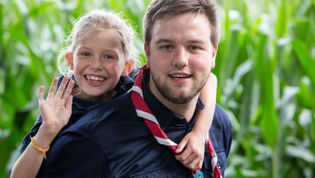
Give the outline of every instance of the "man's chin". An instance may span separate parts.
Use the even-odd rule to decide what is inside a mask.
[[[178,93],[174,95],[170,94],[162,94],[165,98],[173,103],[178,104],[186,104],[193,100],[193,97],[194,99],[196,95],[179,94],[178,94]]]

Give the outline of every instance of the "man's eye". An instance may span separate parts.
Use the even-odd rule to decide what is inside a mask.
[[[197,46],[192,45],[191,47],[190,45],[190,49],[194,51],[199,49],[201,49]]]
[[[166,51],[170,51],[174,48],[173,45],[164,45],[160,47],[162,50]]]

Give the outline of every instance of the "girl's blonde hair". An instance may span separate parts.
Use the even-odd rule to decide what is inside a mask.
[[[65,48],[60,53],[58,57],[58,68],[61,73],[65,74],[69,74],[69,70],[67,66],[63,65],[65,64],[64,55],[69,52],[73,53],[77,45],[80,41],[84,40],[90,36],[94,32],[101,29],[115,29],[121,37],[121,42],[124,54],[125,59],[128,60],[132,58],[132,49],[134,36],[134,32],[131,26],[124,20],[118,15],[110,12],[106,12],[101,10],[94,10],[83,16],[75,23],[73,28],[65,43]]]

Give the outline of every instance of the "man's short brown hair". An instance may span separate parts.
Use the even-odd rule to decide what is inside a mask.
[[[215,10],[214,5],[211,0],[152,0],[152,1],[146,11],[144,18],[144,37],[145,42],[149,44],[151,40],[152,36],[152,29],[155,23],[163,18],[167,16],[173,16],[191,12],[197,14],[202,13],[206,15],[209,20],[210,24],[210,28],[211,34],[210,39],[213,46],[215,46],[218,42],[218,35],[219,37],[218,31],[217,16]]]

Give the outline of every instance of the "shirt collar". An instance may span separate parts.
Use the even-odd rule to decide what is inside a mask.
[[[134,81],[131,77],[127,76],[122,76],[115,87],[116,92],[117,92],[114,97],[114,98],[121,95],[125,93],[131,88],[134,83]]]
[[[180,119],[186,121],[184,118],[177,115],[170,110],[159,101],[151,92],[149,88],[149,84],[150,76],[149,72],[145,72],[144,74],[143,81],[143,91],[144,99],[147,103],[152,112],[157,119],[162,129],[166,128],[172,121],[175,117],[175,119]],[[191,120],[189,121],[188,125],[193,125],[197,113],[204,108],[204,105],[200,99],[199,98],[197,103],[195,111]]]
[[[100,102],[101,101],[90,101],[81,99],[75,96],[73,97],[73,101],[72,112],[74,113],[78,113],[85,112],[92,106]]]

